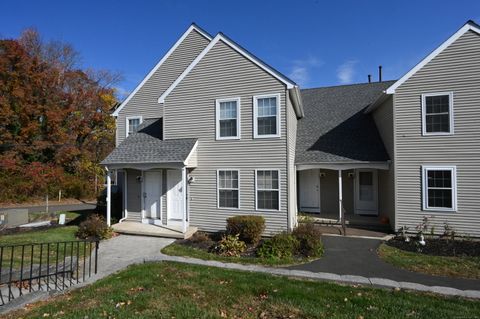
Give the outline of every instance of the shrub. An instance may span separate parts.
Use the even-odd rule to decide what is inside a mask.
[[[112,228],[108,226],[104,218],[99,215],[95,214],[90,216],[84,221],[80,224],[76,236],[83,239],[93,238],[98,239],[107,239],[113,237],[113,232]]]
[[[187,241],[187,243],[194,247],[203,249],[207,250],[214,245],[214,242],[208,234],[203,232],[198,232],[194,234]]]
[[[321,239],[321,233],[319,228],[313,223],[301,223],[297,228],[293,230],[292,235],[298,239],[299,243],[299,247],[298,251],[302,256],[309,257],[320,257],[323,253],[323,245]]]
[[[289,258],[295,256],[300,246],[299,240],[291,234],[285,232],[276,235],[270,239],[264,241],[262,245],[257,249],[257,255],[262,258]]]
[[[223,256],[238,257],[246,250],[246,246],[245,242],[241,241],[238,234],[236,235],[228,235],[223,237],[217,244],[214,248],[215,252]]]
[[[227,227],[226,231],[228,235],[239,235],[239,239],[249,244],[254,244],[258,243],[261,238],[261,235],[265,229],[265,220],[262,216],[250,215],[244,216],[235,216],[227,219]]]

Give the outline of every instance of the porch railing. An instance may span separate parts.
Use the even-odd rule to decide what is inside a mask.
[[[73,241],[66,241],[9,245],[0,245],[0,307],[16,298],[35,291],[63,290],[84,281],[92,275],[97,273],[98,267],[98,256],[99,240],[77,240]]]

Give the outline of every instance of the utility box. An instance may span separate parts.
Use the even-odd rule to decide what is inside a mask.
[[[25,224],[29,222],[29,218],[28,209],[0,209],[0,226],[9,228],[19,226],[23,224]]]

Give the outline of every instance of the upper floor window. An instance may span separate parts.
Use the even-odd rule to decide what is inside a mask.
[[[280,210],[280,189],[279,170],[256,170],[256,210]]]
[[[239,208],[239,170],[217,170],[217,181],[218,203],[218,208]]]
[[[257,138],[280,137],[280,94],[275,94],[271,95],[254,96],[254,137]]]
[[[431,94],[422,94],[422,127],[423,135],[444,135],[453,134],[453,93],[435,93]]]
[[[133,117],[127,117],[126,120],[126,135],[127,137],[138,130],[138,128],[142,122],[142,117],[140,116],[137,116]]]
[[[455,211],[457,206],[456,201],[456,166],[423,166],[423,180],[422,184],[423,188],[423,210]]]
[[[240,139],[240,98],[234,98],[232,99],[228,99],[216,100],[216,139]]]

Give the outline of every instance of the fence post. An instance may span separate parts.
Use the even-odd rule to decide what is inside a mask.
[[[98,266],[98,252],[99,246],[99,242],[98,238],[95,242],[95,260],[94,269],[94,273],[97,274]]]

